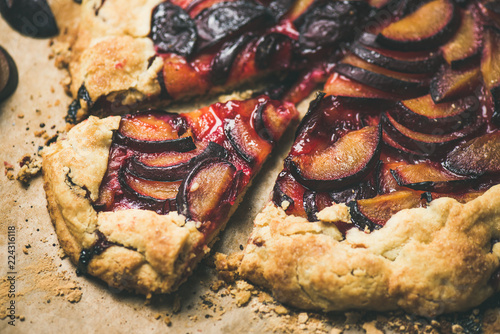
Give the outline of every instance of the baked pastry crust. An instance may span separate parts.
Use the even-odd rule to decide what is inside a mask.
[[[131,209],[114,212],[96,212],[92,206],[92,202],[98,199],[100,184],[107,168],[109,150],[113,133],[118,127],[120,120],[119,116],[102,119],[91,117],[69,131],[67,136],[44,150],[43,161],[44,187],[47,195],[48,209],[56,230],[61,246],[75,264],[78,263],[81,251],[90,248],[98,238],[98,232],[104,235],[112,245],[100,254],[93,257],[88,266],[88,273],[101,279],[114,288],[132,290],[143,294],[171,292],[187,278],[189,272],[201,258],[204,252],[196,251],[201,247],[208,251],[207,247],[202,245],[203,235],[195,227],[195,222],[186,223],[186,218],[173,211],[167,215],[160,215],[151,211]]]
[[[403,210],[394,215],[382,229],[367,233],[354,228],[349,230],[344,238],[332,221],[342,220],[350,222],[348,208],[342,204],[326,208],[318,214],[320,221],[310,222],[303,218],[288,215],[280,208],[271,203],[258,215],[240,267],[242,276],[271,290],[279,301],[304,309],[314,309],[326,311],[357,309],[384,311],[402,309],[408,312],[431,317],[443,313],[467,310],[478,305],[500,289],[489,280],[500,268],[500,243],[491,244],[500,237],[500,186],[496,185],[474,201],[462,204],[451,198],[440,198],[432,201],[428,207]]]

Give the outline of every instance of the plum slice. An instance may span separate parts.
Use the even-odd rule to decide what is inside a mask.
[[[298,45],[301,53],[306,54],[315,53],[325,48],[336,44],[342,41],[351,40],[354,36],[355,30],[367,17],[371,8],[366,2],[360,1],[317,1],[303,14],[293,22],[299,33]]]
[[[450,102],[434,103],[430,95],[426,95],[415,99],[399,101],[395,108],[389,112],[401,124],[416,131],[427,133],[435,133],[436,129],[440,129],[444,133],[449,133],[458,130],[471,123],[477,116],[477,112],[479,108],[478,101],[472,97],[468,97]]]
[[[498,129],[497,131],[477,137],[459,145],[448,154],[444,162],[444,167],[453,172],[461,175],[474,176],[479,176],[485,174],[500,173],[500,132]]]
[[[318,221],[316,214],[320,211],[332,204],[332,200],[328,193],[323,193],[325,192],[320,193],[313,191],[308,190],[304,192],[303,199],[303,204],[305,213],[309,221]]]
[[[448,40],[455,32],[460,22],[460,17],[458,9],[451,0],[433,0],[423,5],[414,12],[402,19],[391,24],[383,29],[377,36],[377,42],[386,47],[392,49],[406,51],[428,50],[439,46]]]
[[[344,76],[369,86],[386,92],[403,96],[410,96],[414,97],[422,95],[427,91],[429,84],[429,78],[425,75],[412,74],[395,72],[366,62],[355,56],[349,55],[343,59],[341,63],[337,64],[335,68],[336,72]]]
[[[272,144],[279,140],[279,139],[286,130],[286,123],[283,122],[283,118],[290,118],[291,116],[289,111],[282,106],[277,107],[271,103],[267,103],[267,101],[259,104],[256,110],[253,114],[252,120],[253,122],[253,127],[258,135],[263,139]]]
[[[381,163],[379,168],[377,172],[377,190],[378,194],[384,194],[399,190],[401,190],[401,186],[397,182],[391,172],[393,170],[398,167],[408,165],[408,162],[404,161],[398,162],[389,162]]]
[[[197,33],[195,23],[187,13],[180,7],[165,1],[155,7],[152,14],[151,27],[151,37],[156,47],[158,52],[165,53],[174,53],[186,57],[192,53],[196,44],[197,38]]]
[[[147,179],[140,177],[126,167],[121,169],[119,176],[120,185],[125,188],[138,197],[155,198],[153,199],[163,200],[175,198],[178,192],[181,180],[170,182],[166,182]]]
[[[449,133],[445,133],[437,128],[435,134],[429,134],[411,130],[397,122],[389,113],[385,113],[382,117],[381,122],[384,129],[392,139],[402,146],[423,156],[431,156],[440,153],[444,149],[455,143],[459,140],[464,138],[472,134],[480,128],[484,123],[481,117],[475,117],[475,120],[470,124],[459,130]]]
[[[253,38],[253,36],[249,34],[245,34],[240,36],[235,40],[229,41],[223,44],[221,49],[216,55],[213,59],[212,64],[212,72],[211,79],[213,84],[217,85],[221,85],[225,84],[229,76],[231,69],[236,58],[241,51]]]
[[[500,34],[497,30],[489,28],[485,30],[484,39],[484,46],[481,61],[481,71],[486,88],[489,90],[493,98],[494,108],[493,120],[500,126]]]
[[[481,53],[482,41],[482,25],[480,21],[478,13],[472,9],[465,11],[463,11],[461,24],[454,37],[447,43],[441,47],[441,50],[443,57],[450,66],[454,69],[458,68],[475,60],[478,60]]]
[[[308,188],[319,191],[330,191],[337,187],[346,186],[363,178],[371,169],[378,159],[380,150],[381,136],[380,127],[374,126],[368,126],[361,129],[349,132],[332,144],[325,148],[310,154],[304,154],[292,157],[290,164],[290,170],[293,176],[302,184]]]
[[[426,152],[427,151],[423,152],[422,150],[416,151],[417,150],[412,150],[398,143],[398,135],[393,136],[396,138],[393,138],[392,131],[389,132],[384,128],[383,127],[382,136],[383,140],[386,145],[391,148],[395,149],[401,153],[403,153],[408,156],[413,157],[417,156],[418,157],[431,155]],[[383,124],[385,128],[386,127],[387,126]]]
[[[261,159],[269,154],[273,146],[267,141],[263,139],[256,133],[255,129],[250,126],[251,125],[238,115],[233,119],[226,119],[224,122],[224,132],[232,146],[245,161],[251,164],[255,163],[259,164]]]
[[[134,208],[154,211],[160,214],[164,214],[176,209],[176,205],[175,198],[180,185],[180,181],[174,182],[161,182],[144,179],[139,177],[127,169],[125,165],[118,170],[118,180],[120,188],[128,203]],[[94,205],[98,208],[112,209],[116,194],[111,189],[105,188],[100,191],[99,202]]]
[[[38,38],[45,38],[52,37],[58,34],[59,32],[53,13],[46,0],[0,0],[0,12],[5,20],[13,29],[26,36]]]
[[[275,205],[283,209],[287,214],[292,215],[300,216],[304,214],[303,209],[303,198],[305,190],[293,177],[290,173],[286,171],[282,171],[278,176],[273,189],[272,194],[272,200]]]
[[[180,115],[170,114],[158,111],[149,111],[123,117],[118,131],[115,138],[116,141],[129,147],[135,149],[145,152],[153,152],[170,151],[185,152],[193,150],[196,148],[190,131],[184,118]]]
[[[347,97],[363,99],[376,99],[395,100],[399,100],[399,98],[396,94],[392,94],[366,85],[350,79],[340,74],[335,72],[328,79],[324,86],[324,91],[329,95]]]
[[[456,175],[451,173],[438,164],[427,162],[422,162],[422,163],[403,165],[391,170],[391,172],[399,186],[410,188],[416,190],[443,192],[453,192],[470,184],[472,180],[470,177]]]
[[[367,46],[365,46],[358,42],[352,44],[351,51],[353,54],[369,63],[394,71],[417,74],[434,72],[442,62],[442,58],[440,54],[436,52],[431,52],[417,53],[409,55],[398,52]]]
[[[0,46],[0,102],[6,99],[13,94],[17,87],[18,83],[18,74],[17,67],[14,61],[8,52],[4,48]]]
[[[459,98],[471,94],[475,89],[481,85],[481,73],[479,67],[468,68],[463,70],[454,70],[450,67],[444,66],[435,76],[432,80],[430,86],[430,93],[433,100],[436,103],[444,102]]]
[[[273,60],[275,56],[279,54],[281,50],[285,48],[286,46],[291,47],[292,41],[290,37],[284,34],[274,32],[265,35],[261,37],[257,43],[257,47],[255,53],[255,63],[257,68],[261,70],[267,69],[271,65]]]
[[[391,217],[398,212],[404,209],[408,209],[422,207],[426,205],[426,203],[421,197],[421,193],[414,191],[397,191],[389,194],[379,195],[373,198],[354,201],[347,203],[350,210],[351,219],[355,225],[364,229],[366,225],[371,231],[378,226],[384,226]]]
[[[237,172],[236,168],[231,163],[224,159],[220,158],[210,158],[204,160],[198,164],[182,182],[177,197],[177,202],[178,212],[188,218],[196,221],[205,222],[213,218],[218,214],[223,214],[224,208],[224,203],[228,203],[232,198]]]
[[[268,26],[275,22],[274,16],[270,10],[263,6],[252,0],[238,0],[234,1],[229,1],[219,2],[209,7],[202,10],[194,19],[196,23],[198,35],[198,50],[210,47],[235,34],[245,29],[252,30],[252,27],[261,28]]]
[[[150,156],[146,155],[141,157],[135,156],[130,159],[128,168],[136,174],[148,179],[160,181],[173,181],[180,180],[186,177],[192,169],[201,161],[207,158],[214,157],[226,158],[228,153],[223,147],[213,142],[209,142],[204,149],[200,148],[189,152],[169,152],[156,156]]]

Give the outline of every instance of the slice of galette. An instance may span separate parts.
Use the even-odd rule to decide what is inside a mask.
[[[77,266],[78,273],[87,273],[103,280],[111,286],[144,294],[172,292],[188,277],[194,267],[208,251],[216,236],[223,228],[241,200],[251,181],[291,121],[298,117],[293,105],[272,100],[264,96],[255,99],[214,104],[190,113],[174,114],[159,110],[146,110],[122,117],[116,116],[100,119],[91,117],[71,129],[66,136],[44,150],[43,159],[44,179],[49,211],[62,247]]]
[[[435,104],[429,96],[397,102],[360,98],[325,96],[321,94],[311,104],[308,112],[299,126],[293,146],[275,183],[270,202],[256,218],[253,232],[246,247],[240,269],[242,276],[269,289],[278,300],[303,309],[336,310],[363,309],[382,311],[402,309],[410,313],[428,316],[470,309],[500,291],[500,151],[500,131],[491,120],[491,105],[459,99],[454,102]]]
[[[252,83],[265,76],[287,78],[285,86],[289,85],[303,74],[318,68],[315,75],[310,74],[305,83],[288,98],[295,103],[308,96],[318,81],[317,76],[326,71],[323,66],[340,53],[339,43],[352,40],[355,28],[367,19],[373,7],[364,1],[258,0],[167,0],[129,1],[125,7],[120,0],[83,0],[81,20],[74,43],[68,46],[70,55],[67,60],[71,81],[70,90],[74,100],[69,109],[68,121],[78,121],[85,118],[87,114],[106,116],[121,114],[137,110],[137,106],[157,106],[196,96],[203,96],[233,89],[245,83]]]

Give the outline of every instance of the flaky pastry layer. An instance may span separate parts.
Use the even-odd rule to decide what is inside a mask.
[[[286,215],[284,211],[270,202],[257,217],[252,234],[244,253],[240,269],[242,276],[271,290],[279,301],[304,309],[316,309],[325,311],[359,309],[382,311],[402,309],[408,312],[431,317],[443,313],[467,310],[478,305],[499,290],[498,283],[491,278],[500,271],[500,243],[495,243],[500,237],[500,184],[473,201],[462,205],[452,198],[440,198],[432,201],[428,207],[403,210],[394,215],[382,229],[367,233],[354,228],[348,231],[344,239],[332,221],[350,221],[348,209],[344,204],[336,205],[319,212],[319,222],[309,222],[303,218]]]

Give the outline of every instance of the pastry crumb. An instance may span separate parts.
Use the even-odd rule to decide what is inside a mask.
[[[229,283],[235,282],[239,278],[238,269],[240,264],[243,256],[241,252],[233,254],[229,255],[230,256],[220,253],[216,253],[214,256],[214,260],[217,272],[220,279],[224,280],[224,282]]]
[[[241,280],[240,280],[236,282],[236,289],[231,289],[231,293],[235,298],[236,302],[239,307],[246,305],[250,301],[252,294],[252,292],[254,289],[253,285],[250,284],[245,281]]]
[[[289,313],[289,310],[283,306],[282,305],[278,305],[278,306],[274,308],[274,312],[279,315],[285,315]]]
[[[41,170],[42,166],[42,159],[38,156],[33,157],[27,154],[19,161],[21,168],[16,177],[17,180],[25,184],[28,184],[30,180],[39,174]]]
[[[225,287],[225,282],[222,280],[218,280],[216,281],[211,283],[210,285],[210,289],[215,292],[219,291],[224,285]]]

